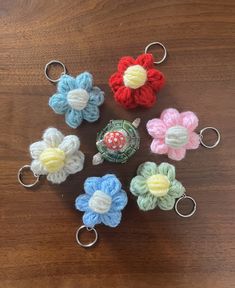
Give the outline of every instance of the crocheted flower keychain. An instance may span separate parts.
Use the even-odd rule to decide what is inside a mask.
[[[106,127],[97,134],[97,138],[96,145],[99,152],[93,156],[93,165],[97,165],[103,163],[104,159],[110,162],[125,163],[139,148],[140,138],[137,129],[140,123],[140,118],[136,118],[132,123],[126,120],[111,120]]]
[[[147,124],[147,130],[149,134],[153,137],[153,140],[150,147],[152,152],[158,154],[168,154],[168,157],[173,160],[182,160],[186,154],[186,150],[191,149],[197,149],[200,143],[207,148],[214,148],[219,144],[220,140],[220,133],[216,128],[212,127],[206,127],[201,130],[198,135],[194,130],[197,128],[199,120],[195,113],[190,111],[179,113],[178,110],[171,108],[162,111],[160,118],[156,118],[148,121]],[[203,140],[203,133],[208,130],[213,130],[217,134],[217,138],[216,142],[212,145],[206,144]]]
[[[70,174],[74,174],[82,170],[83,168],[85,156],[79,149],[80,145],[80,141],[77,136],[73,135],[64,136],[60,131],[55,128],[48,128],[43,135],[43,140],[31,144],[29,148],[32,159],[33,159],[30,165],[26,165],[20,168],[18,172],[18,179],[19,183],[25,187],[32,187],[36,185],[39,181],[40,175],[47,175],[47,180],[55,184],[59,184],[65,181]],[[32,171],[36,179],[34,183],[30,184],[25,184],[23,181],[23,172],[29,169]]]
[[[65,120],[66,124],[72,128],[77,128],[82,123],[83,119],[90,123],[98,120],[100,116],[99,106],[104,103],[104,92],[99,88],[93,86],[93,76],[88,72],[84,72],[80,74],[75,78],[71,76],[66,74],[66,70],[65,65],[61,62],[57,60],[53,60],[46,64],[45,69],[45,75],[48,80],[54,83],[58,82],[57,83],[57,91],[49,100],[49,106],[53,109],[55,113],[60,114],[65,114]],[[53,79],[48,76],[48,70],[50,66],[55,64],[61,65],[63,69],[63,73],[61,75],[58,79]]]
[[[127,204],[128,200],[126,192],[122,188],[122,184],[115,175],[111,174],[107,174],[102,177],[90,177],[85,180],[84,186],[85,194],[80,195],[76,198],[75,202],[75,206],[77,210],[84,212],[83,217],[83,221],[84,225],[79,228],[76,233],[76,239],[78,244],[83,247],[89,247],[93,246],[96,242],[98,238],[98,233],[94,227],[98,224],[103,224],[110,227],[116,227],[120,224],[122,213],[121,215],[121,211]],[[90,243],[85,243],[81,242],[80,238],[80,234],[85,228],[89,231],[93,231],[95,235],[95,239]]]
[[[162,72],[154,68],[154,64],[160,64],[166,59],[167,53],[165,46],[159,42],[153,42],[148,45],[145,49],[145,53],[139,56],[135,59],[129,56],[122,57],[118,64],[118,71],[111,76],[109,80],[109,84],[111,88],[114,93],[114,97],[117,102],[121,104],[124,108],[128,109],[132,109],[141,106],[147,108],[152,107],[155,103],[157,99],[157,93],[163,86],[165,82],[165,78]],[[147,53],[149,48],[154,45],[158,45],[164,50],[164,54],[163,58],[159,61],[154,61],[153,54]]]
[[[186,195],[184,186],[179,181],[175,179],[175,167],[168,163],[162,163],[159,165],[153,162],[145,162],[140,165],[137,170],[137,175],[131,181],[130,185],[130,189],[131,193],[138,197],[137,199],[137,203],[140,209],[144,211],[152,210],[158,207],[163,210],[172,210],[174,207],[177,214],[182,217],[190,217],[195,213],[196,209],[196,204],[195,200],[191,197]],[[181,213],[178,209],[178,203],[184,199],[188,199],[192,201],[193,207],[192,211],[188,214]]]

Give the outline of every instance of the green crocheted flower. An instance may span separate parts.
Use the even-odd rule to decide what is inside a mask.
[[[174,208],[175,203],[176,199],[180,197],[185,193],[185,189],[183,185],[179,181],[175,179],[175,167],[168,163],[162,163],[158,166],[155,162],[145,162],[138,167],[137,174],[132,180],[130,185],[130,189],[131,193],[138,197],[137,202],[140,209],[146,211],[151,210],[157,207],[163,210],[170,210]]]

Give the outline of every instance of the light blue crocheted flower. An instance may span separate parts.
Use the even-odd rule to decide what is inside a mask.
[[[86,72],[80,74],[75,78],[71,76],[66,74],[61,77],[58,83],[57,87],[57,91],[49,100],[49,106],[58,114],[65,114],[65,122],[72,128],[76,128],[82,123],[83,119],[89,122],[94,122],[98,120],[100,115],[99,107],[104,101],[104,93],[101,89],[97,87],[93,87],[93,78],[91,74]]]
[[[97,224],[103,223],[104,224],[111,227],[115,227],[118,226],[121,220],[121,211],[126,205],[128,200],[126,192],[122,190],[120,182],[114,174],[108,174],[102,177],[90,177],[85,180],[84,187],[85,193],[77,197],[75,201],[75,205],[76,209],[80,210],[85,212],[83,216],[83,223],[88,227],[93,227]]]

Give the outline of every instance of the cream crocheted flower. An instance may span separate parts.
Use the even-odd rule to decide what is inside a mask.
[[[78,137],[74,135],[64,136],[60,131],[55,128],[48,128],[43,135],[43,140],[34,143],[30,145],[30,153],[33,160],[31,163],[31,169],[35,175],[47,175],[47,179],[53,183],[59,184],[65,181],[70,174],[74,174],[82,170],[83,168],[85,156],[79,149],[80,145],[80,141]]]
[[[137,174],[132,180],[130,185],[130,189],[131,193],[138,197],[137,199],[137,203],[140,209],[145,211],[154,209],[154,208],[158,207],[163,210],[170,210],[174,207],[176,199],[182,196],[185,192],[185,188],[179,181],[175,179],[175,167],[168,163],[162,163],[158,166],[155,162],[145,162],[138,167]]]

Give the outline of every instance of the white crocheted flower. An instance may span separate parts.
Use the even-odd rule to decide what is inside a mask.
[[[79,149],[80,145],[80,141],[77,136],[73,135],[64,136],[60,131],[55,128],[49,128],[44,132],[42,141],[36,142],[30,145],[30,153],[33,160],[31,163],[31,169],[35,175],[47,175],[47,179],[53,183],[59,184],[65,181],[70,174],[74,174],[82,170],[83,168],[85,156]]]

